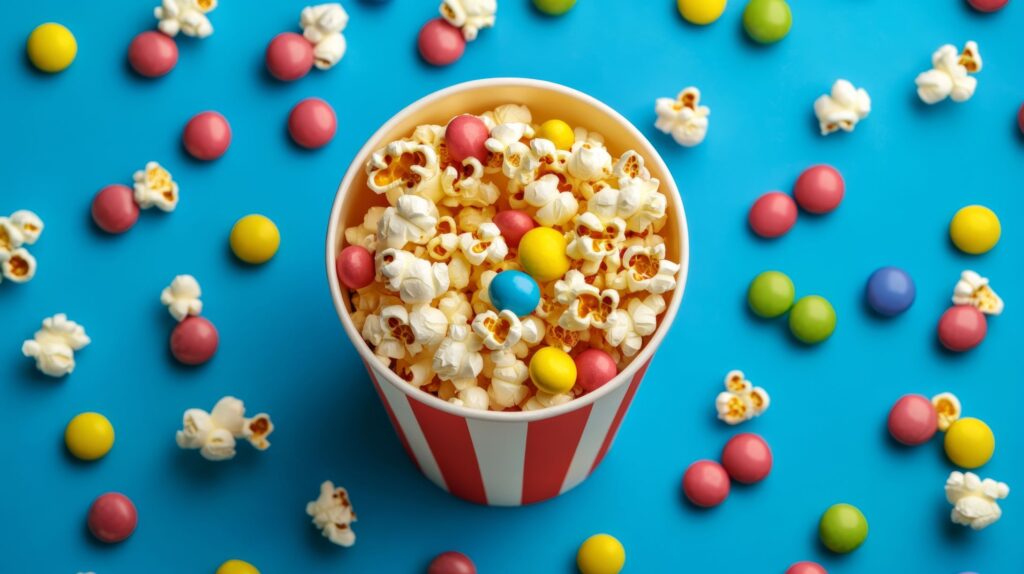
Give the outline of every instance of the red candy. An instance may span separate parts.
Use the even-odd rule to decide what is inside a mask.
[[[1005,6],[1010,0],[968,0],[968,3],[975,9],[982,12],[994,12],[999,10]]]
[[[179,323],[172,332],[170,342],[171,353],[180,362],[187,365],[198,365],[207,362],[216,352],[219,342],[218,332],[212,323],[203,317],[189,316]]]
[[[513,248],[517,247],[523,235],[535,227],[536,225],[531,216],[523,211],[509,209],[498,212],[493,218],[493,221],[500,231],[507,245]]]
[[[119,493],[107,493],[98,497],[92,504],[88,512],[87,523],[89,529],[96,538],[107,543],[113,543],[120,542],[126,539],[134,532],[138,520],[136,508],[130,499]]]
[[[105,187],[94,197],[91,208],[92,217],[97,226],[108,233],[117,234],[125,232],[135,224],[139,216],[140,209],[134,200],[132,189],[120,184]]]
[[[959,352],[970,350],[982,342],[987,332],[987,322],[983,313],[975,307],[968,305],[956,305],[951,307],[941,316],[938,327],[938,335],[941,343],[949,350]]]
[[[893,438],[904,445],[913,446],[925,443],[930,440],[937,430],[938,417],[935,408],[929,399],[921,395],[912,394],[901,397],[894,405],[890,411],[887,424],[889,431]]]
[[[231,128],[224,116],[216,112],[208,111],[195,115],[187,124],[183,133],[183,142],[186,149],[192,156],[200,160],[209,161],[219,158],[227,151],[231,141]]]
[[[292,110],[288,119],[288,130],[293,140],[302,147],[311,149],[322,147],[332,140],[336,132],[337,122],[334,110],[327,102],[317,98],[308,98],[298,103]]]
[[[754,203],[749,212],[748,219],[750,225],[755,233],[762,237],[769,238],[779,237],[789,231],[795,223],[797,216],[797,206],[791,197],[781,192],[775,191],[763,195]]]
[[[450,121],[445,130],[445,142],[449,158],[461,165],[464,160],[469,157],[474,157],[482,163],[486,163],[488,151],[484,145],[489,136],[489,131],[485,123],[476,116],[468,115],[460,115]]]
[[[722,465],[732,479],[745,484],[752,484],[763,480],[769,473],[772,467],[773,459],[771,450],[767,443],[758,435],[750,433],[741,433],[729,440],[723,449],[721,459]]]
[[[452,551],[448,551],[439,555],[432,560],[428,568],[428,574],[478,574],[475,565],[469,557],[461,553]]]
[[[845,184],[841,174],[833,167],[826,165],[815,165],[804,171],[799,177],[794,187],[794,196],[797,203],[805,210],[811,213],[820,214],[829,212],[837,208],[844,196]]]
[[[136,72],[143,76],[153,78],[165,75],[173,69],[178,59],[178,49],[174,40],[166,35],[156,31],[145,31],[136,36],[129,45],[128,55],[129,63]]]
[[[613,358],[605,351],[593,347],[578,354],[574,359],[577,371],[576,383],[582,387],[586,392],[592,392],[604,385],[618,374],[618,368]]]
[[[421,28],[418,38],[418,49],[423,59],[430,64],[437,66],[445,66],[457,61],[463,54],[466,46],[466,42],[460,29],[453,26],[443,19],[438,18],[429,21]]]
[[[716,506],[725,500],[729,493],[730,487],[729,477],[724,467],[715,461],[707,460],[701,460],[692,464],[685,473],[683,479],[683,490],[688,499],[694,504],[701,507],[711,507]]]
[[[792,565],[787,569],[785,574],[827,574],[826,569],[817,563],[806,561],[799,562]]]
[[[293,32],[286,32],[275,36],[269,44],[265,53],[265,63],[270,74],[277,79],[283,81],[293,81],[303,77],[310,71],[314,63],[314,54],[313,45],[301,35]]]
[[[351,245],[344,248],[336,257],[336,272],[339,282],[349,289],[355,290],[365,287],[373,282],[375,275],[375,269],[373,255],[364,247],[357,245]]]
[[[1018,126],[1022,134],[1024,134],[1024,103],[1019,110],[1018,115]]]

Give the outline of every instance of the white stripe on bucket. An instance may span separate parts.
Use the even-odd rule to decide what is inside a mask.
[[[447,491],[446,484],[439,467],[433,455],[405,394],[391,385],[387,381],[383,381],[380,386],[393,413],[401,428],[421,470],[433,482]],[[384,378],[378,374],[379,380]]]
[[[524,474],[528,423],[512,423],[485,421],[469,418],[467,421],[489,505],[506,506],[520,506]]]
[[[594,404],[566,476],[559,493],[562,494],[578,485],[588,476],[603,443],[608,434],[612,423],[622,401],[630,385],[627,383]]]

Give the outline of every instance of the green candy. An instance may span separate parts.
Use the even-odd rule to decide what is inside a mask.
[[[543,13],[554,16],[561,15],[569,11],[575,4],[577,0],[533,0],[535,7]]]
[[[790,309],[793,303],[795,292],[794,284],[788,276],[778,271],[765,271],[757,276],[750,284],[747,295],[748,303],[751,309],[756,315],[766,318],[772,318],[780,316]]]
[[[832,334],[836,325],[836,313],[831,304],[825,298],[815,295],[803,297],[793,305],[789,318],[789,327],[794,336],[801,341],[808,344],[816,344],[828,339]]]
[[[785,0],[751,0],[747,5],[743,14],[743,24],[749,36],[758,43],[767,44],[778,42],[788,34],[792,23],[792,16],[790,8]]]
[[[822,515],[819,525],[819,535],[822,542],[832,552],[844,554],[851,552],[859,547],[864,541],[868,534],[868,523],[862,512],[857,508],[849,504],[841,503],[832,506]]]

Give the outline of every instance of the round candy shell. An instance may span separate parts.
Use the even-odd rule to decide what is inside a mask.
[[[60,24],[51,22],[42,24],[33,30],[28,39],[26,47],[29,59],[36,68],[44,72],[53,73],[60,72],[72,64],[77,54],[77,42],[71,31],[66,27]]]
[[[290,112],[288,120],[288,130],[294,142],[302,147],[309,149],[319,148],[328,144],[334,138],[337,128],[337,119],[333,109],[326,101],[316,98],[309,98],[299,102]]]
[[[78,459],[87,461],[96,460],[106,455],[111,449],[115,440],[115,431],[109,420],[101,414],[92,412],[77,414],[67,425],[65,431],[65,443],[70,453]]]
[[[938,416],[936,409],[929,399],[921,395],[912,394],[901,397],[892,407],[888,416],[887,424],[889,432],[895,440],[905,445],[912,446],[922,444],[930,440],[937,430]]]
[[[489,137],[489,130],[484,122],[476,116],[465,114],[453,118],[445,128],[445,143],[449,158],[458,164],[462,164],[465,159],[472,157],[483,163],[487,162],[488,151],[484,144]]]
[[[212,323],[203,317],[189,316],[179,323],[172,332],[170,342],[171,353],[180,362],[187,365],[197,365],[202,364],[210,360],[217,350],[219,343],[218,332]]]
[[[198,160],[210,161],[221,157],[227,150],[231,142],[232,134],[230,126],[225,117],[217,112],[207,111],[196,115],[187,123],[183,133],[183,143],[187,151]]]
[[[685,472],[682,483],[684,494],[694,504],[701,507],[714,507],[721,503],[727,498],[730,488],[730,481],[728,473],[722,465],[717,462],[709,460],[701,460],[692,464]]]
[[[477,574],[477,570],[474,563],[469,557],[462,553],[453,551],[450,551],[440,554],[432,560],[428,568],[427,574]]]
[[[135,530],[138,518],[136,508],[130,499],[119,493],[107,493],[98,497],[92,504],[88,512],[87,523],[89,529],[96,538],[103,542],[110,543],[120,542],[128,538]]]
[[[843,554],[851,552],[861,546],[868,534],[868,523],[862,512],[857,508],[849,504],[841,503],[830,507],[822,516],[819,523],[819,535],[822,542],[828,549],[834,552]]]
[[[754,232],[761,237],[774,238],[785,234],[793,227],[797,218],[797,206],[791,197],[779,191],[767,193],[758,198],[752,206],[748,214],[748,222]]]
[[[626,560],[625,549],[619,540],[609,534],[597,534],[590,537],[581,544],[577,553],[577,566],[581,574],[618,574],[623,568]]]
[[[265,55],[265,61],[268,72],[275,78],[282,81],[293,81],[303,77],[308,74],[314,64],[314,52],[313,45],[300,34],[292,32],[286,32],[276,35],[268,45]]]
[[[897,315],[909,309],[916,297],[916,287],[911,277],[904,270],[894,267],[883,267],[873,272],[869,279],[866,286],[866,296],[868,304],[878,314],[889,317]]]
[[[135,202],[132,189],[124,185],[114,184],[101,189],[94,198],[91,207],[91,214],[94,221],[99,228],[109,233],[116,234],[123,233],[132,227],[138,219],[140,210]]]
[[[418,36],[418,49],[423,59],[428,63],[435,66],[445,66],[453,63],[462,57],[466,47],[466,43],[461,31],[444,20],[439,18],[428,21],[421,29]]]
[[[353,290],[357,290],[367,286],[373,282],[375,277],[375,270],[373,256],[367,249],[359,245],[348,245],[336,256],[336,271],[339,282],[346,287]]]
[[[944,440],[944,449],[950,461],[960,467],[967,469],[974,469],[982,466],[988,462],[994,454],[995,444],[994,434],[989,426],[981,420],[970,417],[955,420],[947,431]]]
[[[618,373],[618,368],[613,358],[606,352],[600,349],[590,348],[578,354],[574,359],[577,371],[577,378],[576,383],[587,392],[593,392],[613,379]]]
[[[983,313],[975,307],[970,305],[954,305],[945,311],[940,318],[938,326],[938,337],[943,346],[953,352],[963,352],[974,348],[982,342],[987,332],[987,321]]]
[[[145,77],[154,78],[164,76],[174,68],[178,60],[178,50],[175,40],[160,32],[151,30],[140,33],[134,38],[129,46],[128,55],[129,63],[136,72]]]
[[[731,438],[724,446],[721,457],[721,464],[732,479],[745,484],[752,484],[763,480],[770,472],[773,462],[773,456],[770,448],[763,438],[753,433],[741,433]]]
[[[794,187],[794,197],[797,203],[806,211],[816,214],[823,214],[832,211],[838,207],[844,197],[845,189],[845,183],[841,175],[834,167],[827,165],[815,165],[805,170],[798,178]]]

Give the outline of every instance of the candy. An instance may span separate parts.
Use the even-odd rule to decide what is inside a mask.
[[[178,275],[172,280],[171,284],[162,291],[160,297],[161,303],[167,306],[170,314],[179,322],[190,316],[197,316],[202,312],[201,289],[197,280],[192,275]]]
[[[259,214],[250,214],[239,219],[234,225],[231,231],[229,241],[233,253],[242,261],[252,264],[261,264],[271,259],[276,253],[280,244],[280,234],[276,225],[268,218]]]
[[[323,100],[316,98],[308,98],[301,101],[291,110],[288,120],[288,130],[294,142],[304,148],[313,149],[325,146],[333,139],[337,128],[337,122],[335,113],[331,106]]]
[[[945,311],[939,320],[938,329],[938,337],[943,346],[953,352],[963,352],[971,349],[982,343],[987,331],[987,322],[983,313],[975,307],[968,305],[954,305]]]
[[[107,186],[100,190],[94,198],[91,207],[92,218],[99,228],[109,233],[116,234],[125,232],[135,224],[139,215],[139,207],[134,201],[132,189],[120,184]]]
[[[726,0],[678,0],[677,7],[680,14],[685,20],[693,24],[702,25],[707,25],[719,19],[726,7]]]
[[[536,227],[536,225],[530,215],[522,211],[509,209],[498,212],[493,218],[493,223],[498,226],[507,245],[512,248],[517,248],[522,238],[527,232]]]
[[[172,332],[170,340],[170,348],[173,355],[179,362],[188,365],[198,365],[209,361],[216,352],[219,342],[218,332],[212,323],[203,317],[190,317],[186,318],[177,325]]]
[[[770,318],[779,317],[791,308],[795,295],[795,286],[788,276],[778,271],[765,271],[756,276],[748,288],[747,297],[749,306],[754,313],[761,317]]]
[[[746,379],[744,373],[738,370],[734,370],[727,373],[724,383],[726,390],[720,393],[716,398],[716,408],[719,419],[731,425],[735,425],[763,414],[770,405],[770,398],[766,390],[760,387],[754,387],[750,381]]]
[[[1022,104],[1018,112],[1018,126],[1020,131],[1023,136],[1024,134],[1024,104]]]
[[[808,344],[816,344],[828,339],[833,333],[836,323],[836,313],[831,304],[825,298],[815,295],[811,295],[799,299],[792,308],[789,318],[789,326],[792,333],[798,340]]]
[[[428,567],[427,574],[477,574],[477,570],[475,565],[469,557],[459,552],[449,551],[440,554],[433,559]]]
[[[577,372],[577,384],[587,392],[593,392],[610,381],[618,374],[618,367],[613,357],[601,349],[589,348],[578,354],[574,359]]]
[[[798,178],[794,186],[794,198],[801,208],[811,213],[820,214],[831,212],[838,207],[844,196],[845,190],[845,183],[842,176],[834,167],[827,165],[815,165],[805,170]]]
[[[89,530],[100,541],[108,543],[116,543],[127,539],[136,529],[138,519],[136,507],[128,497],[119,493],[106,493],[95,499],[88,511],[87,522]]]
[[[303,30],[303,35],[313,46],[314,63],[318,69],[325,70],[330,69],[342,59],[347,49],[347,43],[342,33],[348,22],[349,16],[340,3],[335,2],[309,6],[303,9],[300,15],[300,25]]]
[[[336,256],[336,271],[339,282],[349,289],[358,290],[371,284],[374,280],[375,272],[373,256],[366,248],[359,245],[349,245]]]
[[[970,205],[958,210],[951,221],[949,231],[951,240],[957,248],[966,253],[973,254],[981,254],[989,251],[998,243],[1001,233],[1000,221],[994,212],[988,208],[980,205]]]
[[[770,44],[782,40],[789,32],[792,22],[792,15],[789,5],[783,0],[751,0],[743,11],[743,25],[750,38],[762,44]]]
[[[713,507],[723,502],[729,494],[730,487],[729,476],[724,467],[717,462],[709,460],[700,460],[690,465],[684,475],[682,483],[684,494],[694,504],[701,507]]]
[[[539,282],[547,282],[560,278],[569,270],[570,262],[566,254],[567,244],[564,236],[560,232],[548,227],[538,227],[529,231],[522,236],[519,246],[519,261],[525,271]]]
[[[912,394],[901,397],[894,405],[889,412],[887,424],[889,432],[896,441],[909,446],[915,446],[929,441],[938,429],[938,415],[935,407],[929,399],[921,395]]]
[[[933,68],[918,75],[915,80],[918,97],[927,104],[935,104],[949,97],[955,102],[964,102],[971,98],[976,90],[977,80],[971,75],[980,72],[982,68],[982,59],[976,43],[969,40],[961,53],[956,47],[950,44],[943,45],[931,55]]]
[[[53,73],[62,71],[71,65],[77,55],[77,42],[70,30],[61,24],[53,23],[45,23],[32,30],[27,42],[27,51],[29,59],[35,67],[44,72]]]
[[[988,13],[997,11],[1003,8],[1010,0],[968,0],[968,3],[976,10]]]
[[[963,473],[953,470],[945,483],[945,492],[947,500],[953,507],[951,514],[952,523],[968,526],[975,530],[981,530],[999,520],[1002,514],[998,501],[1007,497],[1010,490],[1008,484],[987,478],[982,481],[979,476],[971,472]]]
[[[768,475],[772,467],[773,459],[771,449],[761,436],[750,433],[741,433],[731,438],[724,446],[721,457],[721,463],[730,477],[740,483],[751,484],[761,481]]]
[[[267,47],[265,54],[265,62],[268,72],[275,78],[282,81],[293,81],[303,77],[311,70],[314,64],[314,49],[312,44],[300,34],[289,32],[284,32],[274,37]]]
[[[824,136],[840,131],[852,132],[860,121],[868,116],[871,110],[871,100],[867,92],[862,88],[856,88],[848,80],[840,79],[835,81],[829,94],[821,95],[814,103],[814,111],[819,123],[820,133]]]
[[[577,0],[533,0],[534,6],[540,11],[548,15],[555,16],[562,15],[569,11],[575,4]]]
[[[556,394],[568,392],[576,382],[577,374],[576,366],[572,358],[565,352],[555,347],[544,347],[536,352],[531,359],[529,365],[530,378],[539,389],[549,393]]]
[[[859,509],[849,504],[842,503],[831,506],[822,516],[819,523],[819,535],[822,542],[832,552],[843,554],[851,552],[861,546],[868,534],[868,524],[866,519]]]
[[[107,454],[113,446],[115,438],[114,428],[106,417],[98,413],[88,412],[76,415],[66,426],[64,438],[66,446],[71,454],[81,460],[91,461],[101,458]]]
[[[915,284],[910,276],[904,270],[894,267],[882,267],[872,273],[868,280],[866,287],[866,294],[868,305],[878,314],[889,317],[897,315],[909,309],[915,300],[916,292]]]
[[[706,106],[700,105],[701,94],[698,88],[690,86],[685,88],[674,98],[657,98],[655,104],[655,112],[657,117],[655,127],[663,133],[671,135],[677,144],[687,147],[692,147],[698,145],[705,139],[709,123],[710,109]]]
[[[787,569],[785,574],[828,574],[824,567],[814,562],[806,561],[795,563]]]
[[[949,460],[959,467],[970,469],[981,467],[989,461],[993,455],[995,447],[995,438],[993,432],[987,424],[977,418],[965,417],[954,421],[945,433],[944,448]]]
[[[770,238],[778,237],[788,232],[795,223],[797,216],[797,206],[791,197],[779,191],[763,194],[752,206],[748,215],[748,222],[755,233],[761,237]]]
[[[575,142],[575,137],[573,129],[564,121],[557,119],[551,119],[542,123],[537,132],[536,137],[549,140],[555,145],[556,149],[569,151]]]
[[[72,321],[68,320],[66,315],[61,313],[45,319],[42,324],[42,328],[35,333],[33,338],[23,342],[22,351],[24,356],[35,358],[36,368],[45,374],[52,377],[61,377],[72,373],[75,367],[75,359],[74,352],[82,349],[91,342],[83,327]]]
[[[218,568],[215,574],[260,574],[259,570],[256,567],[249,563],[238,559],[231,559],[221,564]]]
[[[488,151],[484,144],[489,137],[489,130],[486,124],[476,116],[465,114],[456,117],[449,122],[445,129],[444,137],[447,150],[450,159],[460,165],[468,158],[472,157],[483,163],[487,162]]]
[[[182,140],[185,148],[192,156],[199,160],[210,161],[221,157],[227,150],[231,141],[231,128],[224,116],[216,112],[206,111],[196,115],[187,123],[183,133]]]
[[[540,302],[540,289],[536,281],[530,276],[520,271],[514,270],[507,270],[499,273],[491,280],[488,291],[492,305],[499,310],[510,310],[517,316],[525,316],[531,314]]]
[[[428,63],[437,66],[445,66],[453,63],[462,57],[466,46],[466,42],[461,31],[441,18],[428,21],[421,29],[418,36],[418,48],[422,58]]]
[[[174,68],[178,59],[178,49],[175,41],[165,34],[150,30],[141,33],[134,38],[129,46],[128,57],[131,67],[139,74],[146,77],[153,78],[164,76]]]
[[[577,565],[581,574],[618,574],[624,566],[626,558],[625,550],[620,541],[611,535],[602,533],[591,536],[580,545],[577,555]]]

